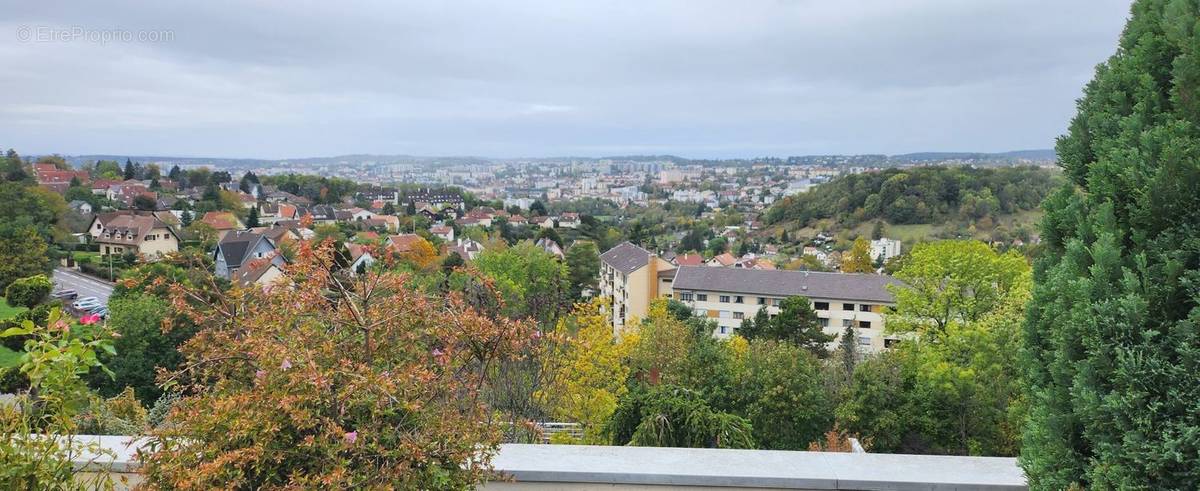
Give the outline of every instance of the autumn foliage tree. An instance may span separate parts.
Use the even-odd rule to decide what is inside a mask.
[[[618,399],[627,392],[626,380],[631,370],[624,362],[630,350],[637,342],[636,332],[616,339],[604,310],[606,304],[603,300],[598,299],[576,305],[571,315],[559,321],[556,332],[564,341],[546,357],[547,385],[536,396],[544,402],[554,420],[580,423],[583,443],[606,443],[607,439],[602,430],[616,408]]]
[[[518,356],[538,336],[530,324],[486,317],[468,306],[457,292],[431,298],[410,287],[408,274],[370,271],[349,280],[336,272],[331,247],[305,245],[298,251],[296,261],[287,267],[286,281],[269,288],[234,289],[213,301],[199,303],[191,288],[179,284],[172,290],[173,307],[186,312],[202,329],[181,348],[186,364],[163,381],[184,394],[155,434],[157,448],[145,458],[146,486],[152,489],[297,489],[465,489],[485,480],[502,430],[482,398],[488,369],[503,360]]]
[[[870,244],[865,238],[859,237],[854,242],[850,250],[844,254],[841,267],[843,272],[848,273],[867,273],[874,272],[873,262],[870,257]]]
[[[415,267],[424,270],[428,269],[438,261],[439,257],[437,251],[431,243],[422,237],[418,237],[413,242],[408,250],[401,255],[402,259],[408,261]]]

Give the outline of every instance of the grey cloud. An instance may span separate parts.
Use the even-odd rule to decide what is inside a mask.
[[[958,150],[992,151],[1050,147],[1073,113],[1074,102],[1095,66],[1113,52],[1128,9],[1127,0],[998,1],[913,0],[716,2],[651,0],[638,2],[195,2],[82,2],[68,9],[46,2],[7,2],[0,25],[0,141],[24,152],[163,154],[265,157],[287,157],[355,152],[519,156],[668,152],[697,157]],[[21,26],[170,31],[174,39],[158,43],[19,42],[15,34]]]

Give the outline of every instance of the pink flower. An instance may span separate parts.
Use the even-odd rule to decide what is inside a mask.
[[[292,367],[290,360],[286,359],[284,359],[280,366],[281,369],[286,371]]]
[[[80,318],[80,323],[84,325],[91,325],[99,322],[100,318],[97,314],[90,314],[89,315],[85,315]]]
[[[348,443],[353,444],[356,442],[358,435],[357,431],[352,431],[344,434],[344,438]]]
[[[266,373],[265,371],[260,369],[255,372],[255,378],[258,379],[265,377]]]
[[[434,357],[440,357],[444,355],[444,352],[439,348],[434,348],[431,353]]]
[[[532,339],[535,340],[539,340],[542,336],[542,334],[540,330],[535,330],[532,335]]]

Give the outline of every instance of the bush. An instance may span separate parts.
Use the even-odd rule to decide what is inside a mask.
[[[201,330],[181,347],[187,363],[172,378],[186,381],[187,395],[176,402],[165,423],[152,431],[161,446],[144,460],[145,485],[151,488],[178,489],[230,488],[469,489],[489,477],[489,459],[500,443],[501,426],[484,403],[487,369],[526,352],[537,336],[533,324],[486,318],[466,305],[459,294],[430,298],[411,288],[405,273],[368,271],[363,281],[336,281],[331,247],[304,244],[288,272],[289,288],[230,290],[209,304],[193,305],[188,301],[196,291],[182,284],[173,289],[172,304],[202,322]]]
[[[149,409],[146,418],[146,423],[149,428],[158,428],[165,422],[171,410],[181,397],[179,392],[163,392],[162,394]]]
[[[28,390],[29,386],[29,382],[28,377],[21,373],[17,367],[11,368],[0,368],[0,394],[14,394],[23,391]]]
[[[106,342],[86,332],[75,333],[59,310],[53,310],[48,316],[44,326],[26,320],[20,326],[0,332],[0,338],[14,335],[29,336],[24,349],[32,355],[18,369],[30,381],[30,388],[17,396],[15,401],[0,405],[0,489],[100,489],[108,477],[99,474],[91,478],[76,477],[70,454],[85,451],[106,454],[98,445],[86,445],[68,440],[63,444],[62,438],[77,434],[76,416],[92,396],[80,376],[91,368],[99,366],[96,355],[99,350],[112,350]]]
[[[97,278],[105,279],[109,279],[110,267],[106,258],[102,258],[98,263],[84,262],[77,263],[81,272]],[[120,278],[124,272],[124,268],[120,261],[114,261],[112,265],[112,272],[113,278]]]
[[[11,306],[16,307],[25,307],[31,309],[46,299],[53,287],[51,281],[44,275],[36,275],[15,280],[5,289],[6,302]]]
[[[32,309],[24,311],[11,318],[4,321],[0,321],[0,332],[15,327],[21,326],[26,320],[38,325],[44,325],[51,311],[55,309],[61,308],[61,302],[57,300],[51,302],[39,305]],[[22,351],[26,341],[31,337],[27,335],[12,335],[0,338],[0,344],[14,351]]]
[[[632,391],[622,397],[613,416],[608,429],[615,445],[681,447],[702,448],[755,448],[751,422],[745,418],[713,409],[698,392],[672,385],[659,385],[652,388]]]
[[[108,399],[94,398],[87,411],[77,418],[78,430],[82,434],[105,435],[142,435],[146,430],[148,413],[135,397],[133,388],[128,387],[118,395]]]
[[[162,330],[163,319],[171,316],[172,310],[164,300],[146,293],[126,292],[119,295],[114,295],[109,303],[110,312],[106,325],[121,336],[112,341],[119,355],[101,357],[113,376],[97,372],[92,374],[92,385],[102,396],[114,396],[132,388],[143,403],[149,405],[159,398],[162,392],[154,379],[159,369],[176,370],[182,358],[177,349],[193,332],[191,328],[178,327],[169,331]]]

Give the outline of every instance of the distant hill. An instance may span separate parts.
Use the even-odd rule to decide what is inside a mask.
[[[1032,150],[1022,150],[1006,152],[1000,155],[1010,156],[1016,158],[1021,158],[1035,160],[1057,160],[1057,155],[1055,149],[1034,149]]]
[[[883,220],[896,225],[923,224],[938,224],[956,221],[967,223],[988,218],[994,220],[1001,215],[1037,209],[1049,192],[1062,182],[1059,171],[1030,166],[983,168],[957,166],[953,167],[918,167],[845,175],[800,194],[790,196],[776,202],[764,215],[768,224],[783,224],[790,228],[808,227],[820,220],[829,220],[841,227],[849,228],[868,221]]]
[[[1057,158],[1054,149],[1036,149],[1034,150],[1022,150],[998,153],[958,152],[924,152],[903,154],[890,156],[889,160],[913,162],[958,160],[968,161],[975,160],[986,160],[990,161],[1011,159],[1016,160],[1020,159],[1031,160],[1053,161]]]

